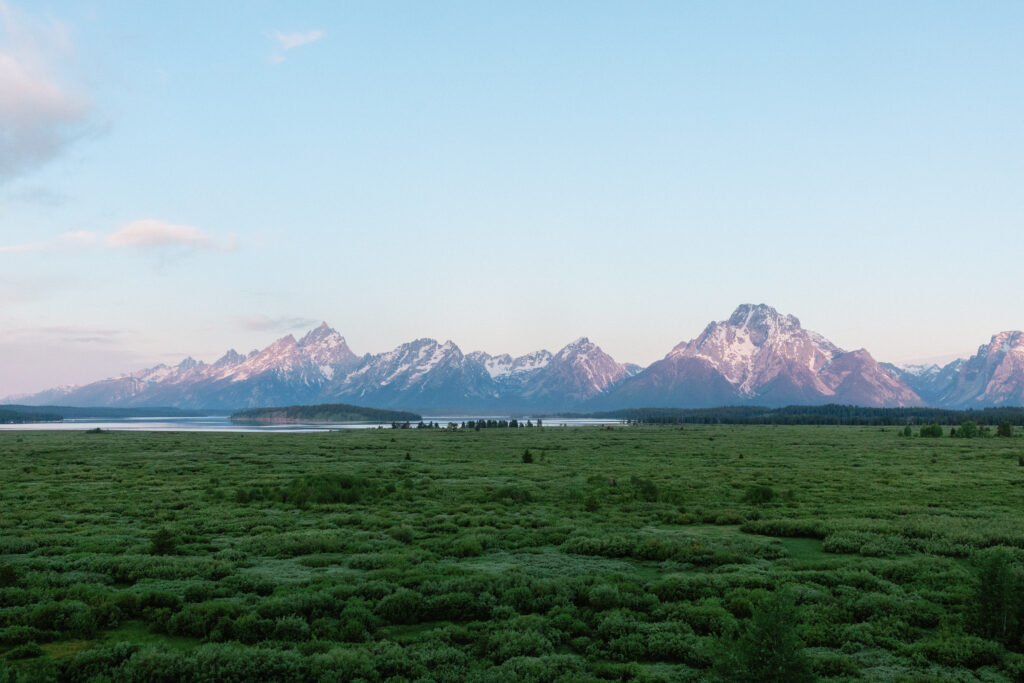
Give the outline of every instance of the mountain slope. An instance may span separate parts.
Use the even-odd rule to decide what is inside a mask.
[[[1024,405],[1024,333],[1012,330],[994,335],[974,356],[945,365],[901,368],[876,362],[866,350],[845,351],[818,333],[803,329],[798,319],[765,305],[743,304],[726,320],[710,323],[695,339],[677,344],[664,358],[643,369],[616,361],[586,338],[577,339],[554,354],[544,349],[517,357],[476,352],[465,354],[453,343],[420,338],[384,353],[356,356],[340,334],[324,323],[297,339],[290,334],[245,355],[231,349],[212,364],[186,358],[176,365],[162,365],[81,386],[64,386],[10,400],[29,405],[55,404],[96,407],[165,406],[193,409],[238,409],[283,405],[347,402],[428,413],[473,414],[651,407],[696,408],[738,404],[774,406],[837,403],[876,407],[926,405],[953,408]]]
[[[594,403],[603,406],[635,406],[639,405],[693,407],[747,403],[771,406],[835,402],[874,406],[918,405],[923,402],[910,388],[888,373],[864,349],[847,353],[819,334],[802,328],[798,319],[791,315],[782,315],[767,305],[744,304],[738,307],[728,320],[710,323],[698,338],[677,345],[666,357],[635,376],[627,378]]]
[[[1024,405],[1024,331],[1004,331],[993,336],[988,344],[980,346],[977,353],[965,361],[955,361],[941,370],[940,376],[949,378],[938,397],[938,401],[945,406],[957,408],[976,408],[1007,405]]]

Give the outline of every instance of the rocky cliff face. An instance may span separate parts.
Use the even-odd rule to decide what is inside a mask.
[[[662,360],[623,382],[598,400],[601,404],[617,406],[624,401],[631,405],[698,407],[746,403],[772,406],[821,403],[853,403],[870,406],[900,406],[922,404],[921,399],[906,385],[888,373],[864,350],[845,352],[819,334],[803,329],[796,317],[779,313],[768,305],[743,304],[727,320],[710,323],[696,339],[679,344]]]
[[[930,405],[953,408],[1024,405],[1024,333],[1015,330],[997,334],[972,357],[945,365],[902,368],[876,362],[866,350],[845,351],[817,333],[804,329],[797,318],[764,305],[743,304],[726,320],[710,323],[697,338],[678,344],[662,359],[643,369],[618,362],[584,337],[553,353],[543,350],[517,357],[476,352],[465,354],[453,343],[421,338],[384,353],[356,356],[340,334],[324,323],[298,339],[291,334],[245,356],[232,349],[211,365],[188,357],[175,366],[163,365],[82,386],[63,386],[28,397],[15,397],[19,403],[96,406],[170,406],[186,408],[228,409],[309,403],[342,402],[429,412],[484,414],[489,412],[606,409],[633,407],[709,407],[736,404],[784,405],[837,403],[870,406]]]
[[[1024,406],[1024,331],[1004,331],[993,336],[988,344],[981,345],[976,354],[967,359],[958,359],[944,366],[933,365],[901,367],[888,366],[890,373],[914,388],[929,404],[949,408],[980,408],[998,406]]]

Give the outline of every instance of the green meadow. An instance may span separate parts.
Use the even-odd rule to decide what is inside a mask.
[[[0,681],[458,681],[741,680],[1024,681],[1024,438],[909,438],[897,427],[687,426],[458,430],[355,430],[313,434],[80,432],[0,432]]]

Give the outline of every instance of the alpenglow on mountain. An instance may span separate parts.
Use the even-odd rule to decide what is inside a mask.
[[[1003,331],[993,336],[988,344],[981,345],[976,354],[967,359],[958,359],[944,366],[933,365],[902,368],[887,365],[887,370],[913,388],[927,404],[956,409],[982,408],[993,406],[1024,406],[1024,331]]]
[[[324,323],[297,340],[289,334],[265,348],[244,355],[232,350],[211,364],[187,358],[175,366],[163,365],[81,386],[60,387],[29,396],[9,397],[23,404],[94,406],[167,406],[223,410],[303,404],[346,403],[432,414],[472,414],[600,410],[634,407],[710,407],[741,404],[772,406],[836,403],[875,406],[981,407],[1024,404],[1024,332],[1002,332],[970,358],[943,367],[905,368],[879,363],[864,349],[845,351],[818,333],[803,329],[798,319],[765,305],[743,304],[727,320],[711,322],[697,338],[679,343],[662,359],[645,368],[617,362],[587,338],[580,338],[555,353],[543,350],[517,357],[476,352],[464,354],[454,342],[420,338],[384,353],[356,356],[340,334]]]
[[[19,399],[37,405],[49,404],[103,406],[167,406],[227,410],[273,406],[345,402],[380,408],[410,409],[417,412],[482,413],[517,410],[558,410],[586,402],[635,369],[615,361],[587,338],[578,339],[554,354],[544,350],[517,358],[476,352],[467,356],[451,340],[442,344],[432,339],[418,339],[384,353],[359,357],[352,352],[343,337],[324,323],[297,341],[291,334],[258,351],[243,355],[231,350],[212,365],[187,358],[175,366],[163,365],[82,386],[62,387]]]
[[[598,400],[602,406],[666,406],[692,408],[745,404],[772,406],[837,403],[880,407],[922,405],[922,399],[902,381],[886,372],[865,350],[844,351],[819,334],[802,328],[798,319],[791,315],[782,315],[768,305],[745,304],[738,307],[727,321],[711,322],[697,338],[679,344],[662,359],[638,374],[614,386]]]

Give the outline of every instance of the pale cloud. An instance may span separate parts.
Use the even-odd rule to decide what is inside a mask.
[[[194,226],[170,223],[154,219],[141,219],[132,222],[105,236],[91,231],[65,232],[50,240],[14,245],[0,245],[0,253],[16,253],[81,249],[99,246],[112,249],[129,248],[144,249],[177,248],[189,250],[232,251],[237,250],[237,238],[233,235],[219,238]]]
[[[171,246],[220,251],[233,251],[238,247],[233,236],[220,240],[194,226],[169,223],[154,219],[141,219],[128,224],[105,239],[105,245],[112,247],[167,247]]]
[[[284,50],[288,50],[315,42],[323,36],[323,30],[311,30],[306,32],[283,33],[279,31],[274,31],[273,35],[279,46]]]
[[[11,337],[64,342],[66,343],[109,344],[117,343],[125,338],[127,334],[124,330],[70,325],[26,327],[8,329],[7,332]]]
[[[65,232],[51,240],[17,245],[0,245],[0,253],[13,253],[83,248],[97,244],[98,238],[95,233],[88,231]]]
[[[303,32],[298,32],[284,33],[280,31],[272,31],[271,38],[277,43],[278,50],[271,55],[270,60],[274,63],[280,63],[286,60],[282,52],[290,50],[316,42],[323,37],[324,32],[318,29],[314,29]]]
[[[313,327],[319,323],[317,319],[301,317],[272,317],[263,315],[242,317],[236,319],[238,326],[244,329],[254,331],[265,331],[282,332]]]
[[[0,0],[0,182],[22,174],[56,157],[62,150],[91,129],[92,104],[87,96],[62,82],[58,74],[60,67],[71,61],[73,47],[64,27],[57,22],[37,22]]]

